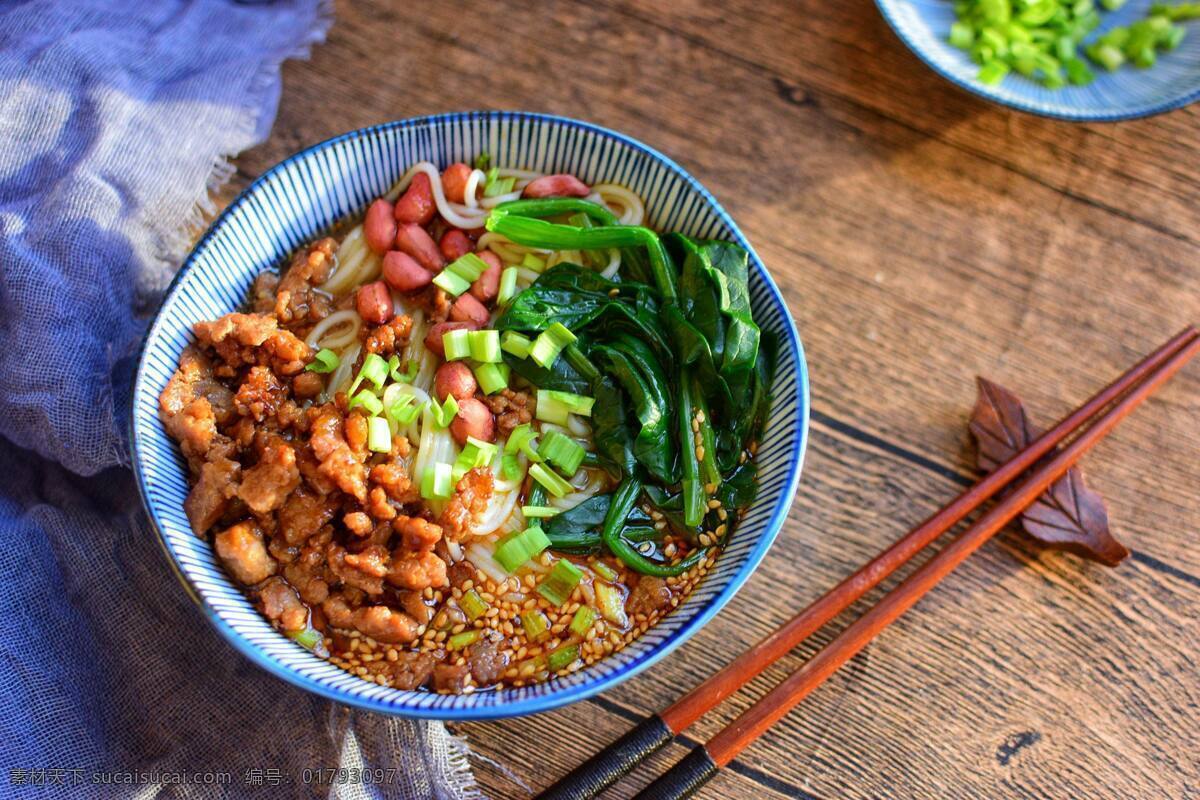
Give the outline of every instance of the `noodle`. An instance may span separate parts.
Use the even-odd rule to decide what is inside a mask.
[[[491,232],[486,232],[479,238],[477,246],[482,249],[489,249],[496,253],[507,264],[516,264],[521,262],[525,254],[531,253],[543,255],[549,254],[551,251],[537,249],[515,244],[502,235]]]
[[[477,541],[466,547],[465,557],[476,567],[497,583],[502,583],[507,580],[508,574],[495,560],[492,556],[491,548]]]
[[[569,434],[578,438],[590,439],[592,432],[590,425],[583,419],[574,414],[568,415],[568,422],[567,427]]]
[[[334,255],[335,267],[330,277],[318,288],[332,295],[341,295],[353,288],[361,282],[358,277],[370,252],[365,244],[362,226],[358,224],[343,239]]]
[[[603,204],[616,212],[613,207],[614,203],[622,210],[618,221],[624,225],[643,225],[645,218],[645,209],[642,199],[635,193],[625,187],[609,183],[593,185],[593,194],[597,195]]]
[[[516,187],[522,189],[526,186],[533,180],[544,176],[545,173],[537,171],[506,168],[498,168],[498,177],[505,178],[511,177],[516,179]]]
[[[615,249],[609,249],[609,262],[601,272],[602,277],[611,280],[615,277],[621,265],[621,255],[619,250]]]
[[[476,536],[484,536],[495,532],[511,517],[519,499],[520,493],[519,485],[516,489],[493,495],[486,510],[471,529],[471,533]]]
[[[577,491],[568,494],[560,498],[550,497],[549,501],[552,506],[564,512],[571,509],[603,491],[607,482],[607,477],[602,470],[585,470],[580,473],[586,476],[582,486],[577,486]]]
[[[348,386],[352,379],[352,375],[361,350],[361,345],[357,341],[338,353],[339,359],[339,365],[330,376],[326,390],[322,396],[323,400],[327,399]]]
[[[306,338],[305,343],[314,350],[325,348],[333,350],[339,350],[356,341],[362,326],[362,321],[356,311],[347,309],[333,313],[315,325]],[[346,330],[339,333],[331,333],[334,329],[345,326]]]
[[[480,198],[479,205],[484,208],[490,209],[502,203],[520,199],[522,195],[520,189],[509,193],[488,197]]]
[[[470,208],[477,208],[479,203],[476,197],[476,193],[481,185],[486,179],[486,174],[481,170],[476,168],[471,172],[464,189],[464,198],[466,206]]]
[[[450,202],[445,196],[441,181],[441,172],[429,161],[423,161],[415,164],[408,170],[386,195],[388,200],[394,202],[407,187],[417,173],[425,173],[430,179],[432,191],[438,211],[446,222],[453,226],[467,230],[482,228],[488,216],[486,211]]]

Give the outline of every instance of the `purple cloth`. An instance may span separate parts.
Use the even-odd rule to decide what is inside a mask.
[[[306,55],[331,22],[331,8],[317,0],[265,2],[133,0],[55,2],[34,0],[0,4],[0,474],[0,693],[5,709],[0,718],[0,797],[466,797],[476,793],[463,746],[440,726],[360,713],[318,699],[253,668],[212,631],[176,581],[138,502],[128,465],[129,387],[136,351],[150,314],[208,206],[208,192],[231,174],[226,159],[265,138],[278,105],[281,61]],[[379,769],[383,783],[305,784],[319,769]],[[213,782],[174,785],[184,773]]]

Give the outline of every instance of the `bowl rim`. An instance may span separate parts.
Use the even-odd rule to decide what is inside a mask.
[[[1064,107],[1049,108],[1018,99],[1001,96],[977,81],[964,80],[946,70],[921,47],[914,40],[896,20],[893,9],[907,0],[875,0],[875,5],[898,39],[929,68],[946,80],[990,102],[1042,117],[1071,122],[1117,122],[1154,116],[1179,109],[1200,100],[1200,87],[1176,98],[1158,103],[1136,106],[1126,110],[1108,112],[1080,110],[1074,111]]]
[[[450,112],[413,117],[350,130],[299,150],[265,170],[228,204],[199,238],[166,289],[139,346],[130,400],[131,420],[128,433],[139,500],[174,575],[202,613],[227,642],[259,668],[299,688],[343,704],[395,716],[450,721],[500,719],[547,711],[596,695],[644,671],[674,651],[714,617],[746,583],[776,539],[794,500],[808,444],[811,399],[807,362],[794,319],[773,277],[730,215],[698,180],[670,157],[627,135],[587,121],[538,112],[490,110]],[[778,306],[785,324],[780,356],[787,352],[795,365],[797,398],[795,425],[798,431],[790,451],[785,454],[788,472],[770,519],[765,522],[761,538],[723,590],[717,593],[670,637],[620,669],[614,670],[586,683],[508,703],[480,707],[428,708],[403,706],[382,698],[347,695],[282,665],[256,647],[204,600],[184,571],[149,499],[136,414],[138,399],[147,391],[146,352],[165,324],[162,313],[169,300],[181,289],[181,283],[228,217],[280,171],[314,153],[346,141],[384,131],[474,120],[523,120],[547,122],[610,138],[655,160],[695,190],[760,266],[768,298]]]

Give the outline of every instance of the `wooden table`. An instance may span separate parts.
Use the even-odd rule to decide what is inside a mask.
[[[812,436],[801,486],[785,529],[757,574],[718,618],[662,664],[601,697],[536,717],[458,726],[477,752],[477,775],[489,795],[515,798],[546,785],[645,713],[674,699],[958,492],[975,474],[964,423],[973,402],[975,373],[986,375],[1022,393],[1039,421],[1055,419],[1200,312],[1200,113],[1195,109],[1119,125],[1067,125],[993,107],[937,78],[900,44],[868,0],[806,1],[527,3],[504,0],[490,3],[342,2],[329,38],[308,63],[287,63],[279,118],[268,142],[239,158],[235,190],[296,149],[358,126],[434,112],[489,108],[538,110],[586,119],[626,132],[671,155],[705,183],[734,215],[776,277],[798,322],[812,372]],[[1035,549],[1010,532],[987,546],[705,789],[706,798],[1200,797],[1200,424],[1200,365],[1192,365],[1086,460],[1091,484],[1108,497],[1114,529],[1135,553],[1115,571]],[[612,796],[628,796],[692,744],[709,736],[830,638],[827,633],[774,668],[623,784]]]

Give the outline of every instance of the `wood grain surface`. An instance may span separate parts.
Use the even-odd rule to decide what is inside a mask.
[[[728,0],[727,2],[374,2],[338,2],[336,23],[310,62],[288,62],[278,120],[267,143],[243,155],[225,199],[290,152],[355,127],[434,112],[492,108],[553,112],[617,128],[671,155],[707,185],[733,214],[779,282],[801,331],[812,375],[813,431],[801,487],[782,535],[754,578],[714,622],[655,669],[593,700],[535,717],[457,726],[475,749],[478,778],[493,798],[521,797],[543,787],[647,713],[670,702],[949,499],[975,476],[966,426],[979,373],[1020,392],[1037,424],[1056,419],[1189,321],[1200,319],[1200,109],[1110,126],[1053,122],[991,106],[937,78],[901,45],[868,0]],[[1156,396],[1086,460],[1090,484],[1107,498],[1114,531],[1135,553],[1115,571],[1034,548],[1013,531],[990,543],[703,790],[705,798],[1200,798],[1200,371],[1194,365]],[[777,682],[838,631],[837,624],[769,671],[609,794],[625,798]]]

